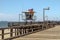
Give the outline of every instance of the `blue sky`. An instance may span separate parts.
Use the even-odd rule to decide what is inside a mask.
[[[37,17],[37,21],[41,21],[43,16],[43,8],[51,7],[50,8],[50,10],[46,10],[45,12],[45,16],[48,16],[48,20],[60,20],[60,0],[0,0],[0,21],[18,21],[19,18],[18,17],[19,12],[21,15],[23,10],[24,11],[25,11],[31,8],[33,8],[36,13],[33,15],[37,16],[36,19]],[[47,17],[46,18],[47,20]],[[21,19],[22,19],[22,18],[21,17]],[[24,18],[23,17],[23,19],[24,19]]]

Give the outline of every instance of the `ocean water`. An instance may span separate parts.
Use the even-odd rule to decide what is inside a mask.
[[[0,22],[0,28],[4,28],[8,27],[8,22]]]

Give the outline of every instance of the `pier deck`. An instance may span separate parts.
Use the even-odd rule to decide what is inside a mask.
[[[58,25],[53,28],[48,29],[43,31],[39,31],[39,32],[28,35],[14,39],[12,40],[60,40],[60,25]]]

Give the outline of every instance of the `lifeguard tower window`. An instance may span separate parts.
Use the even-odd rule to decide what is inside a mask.
[[[26,19],[30,20],[31,18],[32,20],[32,15],[26,15]]]
[[[28,11],[22,13],[25,13],[26,20],[32,20],[35,12],[34,13],[33,9],[28,9]]]

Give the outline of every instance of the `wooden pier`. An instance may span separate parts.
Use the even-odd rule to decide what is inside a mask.
[[[22,37],[22,36],[28,35],[28,34],[34,33],[41,30],[43,30],[54,27],[54,25],[51,23],[45,25],[44,27],[43,24],[31,24],[31,25],[21,25],[21,26],[13,26],[13,27],[8,27],[8,28],[0,28],[0,31],[1,31],[0,37],[1,36],[1,40],[11,40],[15,38]],[[7,34],[11,34],[9,35],[10,36],[9,38],[4,38],[5,35],[7,35]],[[6,33],[4,32],[6,29],[9,29],[9,33]],[[13,33],[14,33],[14,34]],[[14,36],[13,36],[14,35]]]

